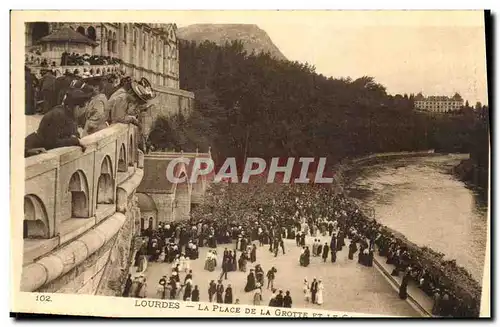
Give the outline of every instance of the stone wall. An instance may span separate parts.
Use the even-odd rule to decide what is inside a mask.
[[[131,125],[117,124],[82,139],[87,148],[83,153],[80,147],[64,147],[51,150],[46,153],[27,158],[25,162],[25,200],[23,265],[21,280],[21,291],[30,292],[51,292],[93,294],[97,293],[113,295],[119,287],[124,274],[128,269],[130,247],[140,215],[135,198],[135,192],[143,177],[142,166],[134,140],[138,131]]]
[[[140,231],[136,223],[140,220],[141,214],[136,202],[135,195],[131,195],[127,203],[126,215],[127,219],[117,236],[114,245],[111,249],[108,262],[100,279],[100,283],[96,289],[96,295],[117,296],[121,296],[122,287],[126,279],[131,263],[131,253],[133,249],[134,236]]]

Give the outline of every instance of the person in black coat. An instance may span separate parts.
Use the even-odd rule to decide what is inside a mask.
[[[224,291],[224,287],[221,280],[219,280],[217,285],[216,288],[216,302],[219,303],[224,303],[223,298]]]
[[[122,295],[124,297],[128,297],[132,284],[131,274],[128,274],[127,280],[126,280],[124,288]]]
[[[232,304],[233,300],[232,288],[230,284],[229,284],[226,289],[225,291],[224,302],[224,303],[228,304]]]
[[[355,253],[358,249],[355,240],[351,240],[350,244],[349,245],[348,259],[351,260],[353,260],[353,257]]]
[[[84,152],[85,147],[80,141],[76,118],[76,110],[78,106],[82,106],[91,99],[92,95],[81,90],[72,90],[68,95],[64,105],[57,106],[44,115],[40,123],[37,131],[27,136],[25,140],[25,156],[41,153],[37,150],[42,148],[48,150],[60,147],[73,146],[80,146]]]
[[[208,292],[209,298],[209,302],[212,302],[213,298],[214,294],[215,295],[217,287],[214,281],[212,280],[209,284]]]
[[[322,250],[322,254],[323,262],[327,262],[326,261],[328,257],[329,251],[329,247],[327,243],[325,241],[325,245],[324,243]]]
[[[288,291],[286,291],[286,294],[283,299],[283,307],[290,308],[292,307],[292,299],[290,295],[290,292]]]
[[[316,297],[318,290],[318,283],[316,279],[317,278],[314,278],[310,288],[311,294],[311,302],[314,304],[316,304]]]
[[[253,269],[251,269],[250,272],[247,277],[247,282],[245,286],[244,291],[247,292],[253,291],[256,287],[256,279],[255,274]]]
[[[284,291],[280,290],[279,291],[275,298],[275,306],[278,307],[283,307],[284,299],[283,292]]]
[[[191,301],[194,302],[198,302],[199,300],[199,290],[197,285],[195,285],[193,291],[191,293]]]
[[[183,296],[183,300],[185,301],[189,298],[191,298],[192,294],[192,287],[191,283],[187,283],[185,286],[184,294]]]

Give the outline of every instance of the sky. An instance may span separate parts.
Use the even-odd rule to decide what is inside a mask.
[[[170,12],[171,17],[170,22],[174,22],[180,27],[197,23],[255,24],[267,32],[271,39],[288,59],[309,63],[315,66],[317,72],[327,76],[357,78],[365,75],[372,76],[387,88],[388,93],[393,94],[415,93],[421,92],[425,95],[453,95],[456,91],[473,105],[478,101],[487,105],[486,54],[483,11],[245,11],[196,11],[194,12]]]

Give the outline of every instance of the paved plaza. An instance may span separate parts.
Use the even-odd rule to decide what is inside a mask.
[[[397,292],[392,288],[379,271],[374,267],[366,267],[357,263],[357,253],[352,261],[347,258],[348,248],[344,247],[342,251],[337,253],[337,263],[324,262],[321,257],[311,257],[311,264],[307,267],[302,267],[298,264],[301,247],[297,247],[294,240],[285,240],[285,255],[280,251],[276,258],[269,251],[269,246],[257,247],[257,260],[254,264],[248,263],[247,270],[260,263],[265,273],[274,265],[278,271],[275,282],[275,288],[290,291],[293,302],[292,308],[308,308],[377,314],[392,316],[406,316],[419,317],[418,313],[405,301],[399,299]],[[201,248],[199,259],[190,262],[193,273],[193,282],[200,290],[200,301],[208,302],[208,285],[211,280],[217,281],[221,273],[220,265],[224,248],[234,250],[234,245],[223,244],[217,248],[218,257],[217,268],[212,272],[204,271],[204,262],[208,248]],[[253,298],[253,292],[245,293],[243,289],[246,283],[247,273],[238,271],[228,273],[228,279],[223,282],[224,286],[231,284],[233,291],[233,302],[238,298],[241,304],[252,304]],[[150,262],[146,271],[148,299],[156,297],[156,291],[159,279],[164,275],[171,276],[171,264]],[[306,302],[302,291],[304,278],[308,278],[309,284],[314,277],[324,282],[324,302],[321,306]],[[263,289],[263,305],[267,305],[271,294],[270,290]],[[306,242],[311,249],[313,238],[309,237]],[[329,242],[329,236],[321,237],[322,243]],[[181,272],[181,282],[186,275]],[[346,239],[347,246],[349,241]]]

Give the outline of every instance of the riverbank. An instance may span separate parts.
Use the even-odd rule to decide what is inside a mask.
[[[470,188],[479,194],[486,200],[488,196],[489,182],[489,170],[484,168],[479,167],[473,160],[469,158],[461,161],[458,165],[454,167],[453,171],[454,175],[464,182]]]
[[[461,303],[467,303],[471,314],[476,317],[479,313],[479,309],[481,296],[481,287],[466,269],[456,264],[455,260],[446,260],[443,254],[433,250],[425,246],[419,246],[413,243],[400,233],[386,226],[381,225],[387,235],[391,235],[401,244],[410,249],[412,253],[412,257],[418,257],[427,270],[431,271],[437,280],[443,283],[443,287],[452,291]],[[405,154],[384,156],[383,154],[360,160],[354,160],[351,162],[344,162],[340,168],[340,173],[337,175],[335,188],[352,201],[355,199],[349,197],[346,191],[356,177],[357,172],[364,166],[374,165],[400,158],[420,156],[418,153],[405,156]],[[368,221],[372,221],[375,214],[365,211],[364,217]],[[421,153],[422,156],[439,155],[435,154]],[[357,202],[358,207],[363,207]]]

